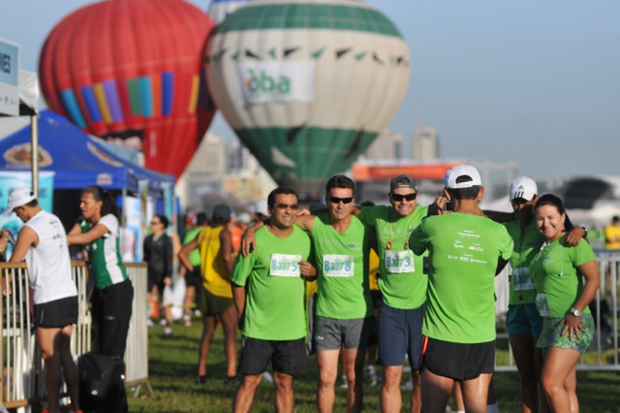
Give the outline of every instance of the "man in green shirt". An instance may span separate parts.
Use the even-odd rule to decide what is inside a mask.
[[[267,199],[271,218],[269,224],[256,231],[256,248],[250,254],[239,259],[232,277],[235,304],[243,324],[242,330],[245,340],[240,363],[240,372],[243,376],[243,381],[236,394],[234,412],[243,413],[250,411],[262,374],[271,362],[275,375],[277,412],[282,413],[294,413],[294,397],[293,386],[294,376],[300,372],[305,360],[306,315],[305,308],[305,280],[316,278],[316,269],[308,261],[311,254],[311,243],[307,233],[293,225],[298,207],[298,196],[293,190],[280,187],[272,191]]]
[[[413,233],[410,239],[412,250],[419,255],[426,251],[430,253],[429,281],[423,331],[428,340],[425,346],[424,370],[422,380],[424,412],[444,412],[455,381],[461,382],[466,411],[476,413],[487,412],[487,393],[494,369],[495,343],[495,275],[502,270],[513,252],[513,241],[503,225],[494,222],[485,216],[479,205],[484,195],[481,178],[476,168],[468,165],[463,165],[449,170],[446,180],[446,189],[449,196],[455,203],[455,212],[427,218]]]
[[[381,397],[382,412],[400,412],[402,407],[401,383],[405,356],[408,356],[414,382],[414,394],[411,401],[411,412],[421,412],[421,400],[420,371],[422,359],[422,323],[427,290],[428,278],[424,273],[422,256],[414,255],[409,246],[409,239],[412,233],[429,214],[429,207],[419,207],[416,202],[417,192],[413,181],[406,176],[402,175],[391,180],[389,196],[391,206],[372,206],[363,208],[358,216],[367,226],[375,230],[380,266],[378,283],[383,303],[380,308],[379,317],[379,357],[384,368],[384,378]]]

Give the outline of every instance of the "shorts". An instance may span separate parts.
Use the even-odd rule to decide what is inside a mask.
[[[506,323],[509,336],[524,336],[539,337],[542,329],[542,318],[538,311],[535,303],[523,304],[509,305],[508,310]]]
[[[480,343],[455,343],[443,341],[427,337],[424,346],[424,368],[438,375],[460,381],[476,379],[481,374],[493,374],[495,365],[495,341]]]
[[[379,335],[380,341],[379,352],[379,356],[381,363],[384,367],[389,366],[402,366],[405,361],[405,355],[407,355],[409,360],[410,365],[413,370],[420,370],[422,363],[422,351],[423,345],[422,326],[425,309],[424,305],[417,309],[396,309],[384,304],[380,307],[379,324]]]
[[[370,327],[370,318],[342,320],[317,316],[316,321],[314,338],[316,351],[347,349],[351,349],[366,348]]]
[[[151,292],[155,286],[159,289],[159,293],[162,293],[164,288],[164,274],[162,273],[155,272],[149,271],[147,274],[147,292]]]
[[[204,299],[204,303],[203,314],[207,316],[214,316],[219,315],[223,313],[234,304],[233,299],[225,297],[217,296],[211,293],[207,290],[203,288]]]
[[[195,290],[200,290],[203,286],[203,279],[200,265],[198,266],[194,266],[192,271],[186,273],[185,281],[187,287],[193,287],[197,289]]]
[[[240,362],[239,373],[242,375],[259,375],[266,371],[270,362],[274,371],[295,377],[302,372],[307,360],[305,343],[305,339],[275,341],[250,338],[246,337],[240,357]]]
[[[39,304],[35,304],[34,308],[35,312],[35,316],[34,323],[37,328],[63,328],[69,325],[77,324],[78,318],[78,300],[77,296],[72,296]]]
[[[564,318],[555,318],[547,317],[543,318],[543,324],[542,331],[538,339],[537,344],[537,348],[548,348],[553,347],[557,348],[574,350],[580,353],[585,353],[592,343],[595,330],[594,320],[590,313],[585,313],[582,317],[582,325],[583,329],[579,336],[571,338],[562,334],[564,330]]]

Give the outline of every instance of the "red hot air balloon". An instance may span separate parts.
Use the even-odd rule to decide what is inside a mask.
[[[43,92],[51,109],[66,116],[80,127],[97,136],[125,138],[135,136],[141,138],[147,168],[180,176],[191,159],[213,117],[214,109],[208,97],[202,58],[209,35],[214,26],[212,20],[198,8],[182,0],[109,0],[86,6],[65,17],[49,34],[41,53],[39,71]]]

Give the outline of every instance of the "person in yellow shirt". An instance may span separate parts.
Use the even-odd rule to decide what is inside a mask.
[[[227,364],[227,381],[236,378],[237,370],[237,350],[236,346],[237,328],[237,314],[234,304],[230,278],[234,262],[235,255],[230,228],[231,210],[227,205],[216,205],[213,210],[211,220],[196,239],[182,248],[178,256],[182,264],[188,271],[193,267],[189,258],[192,251],[199,248],[201,260],[201,270],[203,278],[205,308],[203,313],[204,317],[204,324],[201,342],[198,370],[198,383],[205,383],[207,375],[207,362],[210,346],[213,340],[217,324],[221,323],[224,329]]]
[[[605,234],[606,248],[609,250],[620,250],[620,216],[613,216],[610,226],[609,224],[605,229]]]

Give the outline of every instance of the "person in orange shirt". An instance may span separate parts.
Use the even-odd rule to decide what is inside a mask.
[[[219,204],[214,207],[209,225],[203,229],[198,238],[182,248],[178,256],[182,264],[188,271],[192,269],[192,265],[189,256],[192,251],[199,248],[201,259],[201,268],[203,279],[205,308],[203,313],[204,319],[204,327],[201,341],[198,371],[198,383],[205,383],[207,376],[207,364],[208,356],[218,322],[223,325],[225,337],[225,349],[227,360],[227,380],[232,380],[236,378],[237,370],[237,313],[233,302],[232,289],[230,278],[236,257],[233,245],[233,234],[231,230],[231,209],[226,205]]]

